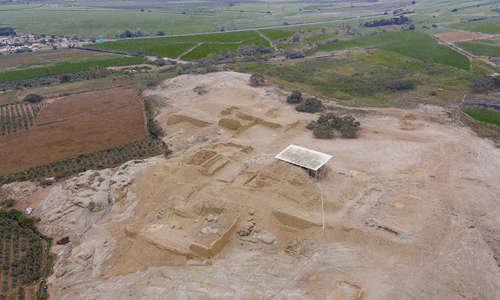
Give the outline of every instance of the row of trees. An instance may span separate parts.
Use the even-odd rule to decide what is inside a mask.
[[[364,23],[363,26],[368,27],[391,26],[389,25],[402,25],[406,24],[410,21],[409,20],[406,16],[402,15],[401,16],[388,19],[382,19],[370,21]]]
[[[82,154],[70,159],[61,160],[38,166],[4,176],[0,176],[0,183],[8,183],[16,181],[32,180],[31,181],[43,180],[48,177],[62,178],[92,169],[102,169],[116,166],[125,162],[136,159],[141,159],[167,153],[169,151],[167,145],[159,139],[151,138],[146,139],[107,149],[85,154]]]

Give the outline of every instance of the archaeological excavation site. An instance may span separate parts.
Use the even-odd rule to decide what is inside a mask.
[[[500,202],[500,153],[491,141],[478,137],[469,128],[456,123],[442,107],[421,105],[414,109],[345,107],[331,103],[323,110],[354,117],[361,123],[356,138],[343,138],[337,133],[330,139],[317,139],[307,127],[319,115],[297,111],[285,100],[290,92],[272,82],[256,87],[249,85],[249,75],[235,72],[219,72],[203,75],[183,75],[168,79],[142,92],[158,109],[154,119],[164,132],[162,139],[172,153],[127,162],[117,167],[90,170],[46,186],[27,181],[4,185],[5,192],[33,208],[33,215],[39,218],[38,230],[57,241],[51,250],[55,255],[53,272],[46,282],[51,299],[326,299],[498,299],[500,287]]]

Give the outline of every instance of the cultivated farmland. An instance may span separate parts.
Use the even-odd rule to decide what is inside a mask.
[[[37,181],[42,181],[48,177],[61,178],[84,172],[90,169],[99,170],[99,169],[110,168],[134,159],[141,159],[163,154],[168,154],[168,148],[160,139],[152,138],[147,138],[142,140],[89,153],[80,154],[72,158],[52,162],[45,164],[32,167],[3,176],[0,176],[0,184],[26,180]]]
[[[50,243],[50,239],[40,234],[33,226],[33,219],[23,216],[21,212],[14,210],[7,211],[0,210],[0,261],[2,268],[0,276],[1,285],[0,296],[4,297],[9,296],[10,299],[24,299],[25,288],[32,289],[39,286],[28,286],[32,283],[48,275],[51,265],[49,251]]]
[[[271,40],[277,40],[291,37],[296,31],[297,30],[291,29],[261,29],[259,31]]]
[[[239,32],[235,32],[206,34],[190,35],[171,37],[134,39],[120,40],[101,43],[87,46],[90,48],[120,51],[132,54],[142,52],[147,55],[172,57],[174,58],[179,56],[191,48],[195,47],[192,51],[187,53],[181,58],[190,59],[199,59],[218,52],[228,50],[234,50],[243,45],[262,45],[269,46],[269,43],[255,31],[243,31]]]
[[[0,175],[4,175],[36,166],[59,160],[68,159],[83,153],[87,153],[118,146],[147,138],[143,115],[143,105],[137,98],[137,91],[133,89],[111,89],[102,91],[79,94],[64,97],[56,100],[41,109],[36,120],[35,125],[28,130],[0,136],[0,142],[2,146],[0,150],[0,160],[2,164]]]
[[[0,70],[5,71],[7,70],[31,68],[38,66],[52,65],[56,63],[67,62],[73,62],[106,59],[119,56],[108,54],[109,53],[104,54],[99,52],[93,52],[85,50],[73,49],[61,49],[63,50],[33,52],[5,55],[0,56]]]
[[[34,126],[34,123],[39,111],[42,106],[38,104],[15,103],[8,105],[0,105],[0,131],[1,135],[19,132],[20,131],[27,130]]]
[[[112,58],[86,61],[80,62],[74,62],[56,63],[56,64],[44,67],[38,67],[19,70],[14,70],[0,73],[0,82],[20,80],[50,76],[68,73],[72,73],[90,70],[90,69],[100,67],[120,66],[124,65],[139,64],[143,62],[142,57],[118,57]]]
[[[463,49],[475,55],[482,56],[493,56],[497,57],[500,56],[500,45],[491,42],[495,41],[487,40],[480,40],[476,41],[458,42],[456,44]]]
[[[452,27],[458,29],[466,30],[470,31],[486,33],[491,34],[495,34],[500,33],[500,18],[491,18],[489,19],[471,22],[454,24],[449,27]]]
[[[310,54],[323,51],[341,50],[355,47],[368,48],[378,48],[396,52],[406,56],[422,60],[431,60],[434,62],[466,70],[469,69],[469,61],[467,57],[443,45],[438,44],[433,38],[424,33],[416,31],[406,31],[402,32],[390,32],[348,40],[330,44],[322,45],[311,50]]]

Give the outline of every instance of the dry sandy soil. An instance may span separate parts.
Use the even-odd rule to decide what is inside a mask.
[[[1,163],[0,176],[16,171],[58,160],[70,158],[78,154],[91,152],[104,149],[142,139],[147,136],[145,130],[142,104],[137,98],[137,91],[133,89],[112,89],[103,91],[77,94],[60,98],[46,100],[36,120],[36,125],[28,130],[0,137],[0,159]]]
[[[440,39],[448,43],[452,43],[461,41],[465,41],[477,39],[485,39],[493,37],[493,35],[479,33],[467,31],[449,31],[451,32],[447,32],[434,35]]]
[[[368,109],[355,112],[362,125],[358,139],[317,140],[304,126],[317,116],[297,112],[285,101],[287,93],[273,86],[255,88],[248,86],[248,75],[228,72],[205,75],[184,75],[166,81],[157,88],[146,92],[162,108],[157,120],[167,133],[165,140],[175,152],[167,159],[161,157],[126,163],[121,168],[87,172],[48,188],[16,183],[4,187],[4,192],[14,194],[20,199],[18,205],[30,205],[41,219],[40,230],[56,238],[70,236],[71,243],[53,246],[57,257],[54,273],[49,279],[49,292],[53,299],[458,299],[497,299],[500,282],[500,186],[500,152],[489,141],[478,138],[467,128],[455,126],[440,107],[424,106],[411,110],[387,109]],[[302,169],[273,159],[278,152],[292,143],[333,155],[326,177],[317,183]],[[209,92],[200,96],[192,90],[203,85]]]

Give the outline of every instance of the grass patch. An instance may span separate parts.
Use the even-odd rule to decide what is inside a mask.
[[[271,40],[278,40],[291,37],[291,36],[295,34],[296,30],[282,29],[261,29],[260,32],[266,36]]]
[[[468,42],[457,42],[456,44],[460,47],[469,52],[475,55],[484,56],[500,56],[500,46],[490,45],[484,43],[471,41],[466,41]]]
[[[467,57],[443,45],[438,44],[433,38],[424,33],[417,31],[406,31],[402,32],[387,32],[380,34],[353,39],[331,44],[322,45],[311,50],[308,54],[313,54],[320,51],[326,51],[341,50],[355,47],[368,48],[376,48],[393,51],[406,56],[422,60],[431,60],[436,63],[447,65],[465,70],[469,70],[469,61]]]
[[[496,110],[496,109],[480,107],[466,107],[462,109],[464,112],[473,118],[482,122],[492,124],[498,126],[500,126],[500,111]]]
[[[236,68],[239,72],[248,73],[261,73],[261,74],[274,68],[273,64],[257,62],[248,62]]]
[[[363,105],[382,107],[413,107],[420,103],[430,103],[438,105],[447,105],[455,102],[465,93],[469,92],[472,79],[482,74],[477,70],[466,71],[427,61],[423,61],[401,55],[392,51],[382,50],[374,50],[367,54],[363,54],[347,58],[332,58],[310,59],[299,61],[291,61],[284,63],[261,63],[251,62],[232,66],[236,70],[242,72],[264,74],[280,84],[286,85],[289,89],[297,89],[321,97],[333,98],[346,105]]]
[[[58,63],[51,66],[34,68],[4,72],[0,73],[0,82],[16,80],[21,80],[55,75],[85,71],[95,67],[105,67],[138,64],[143,62],[143,57],[120,57],[118,58],[113,58],[102,60],[78,62],[79,63]]]

